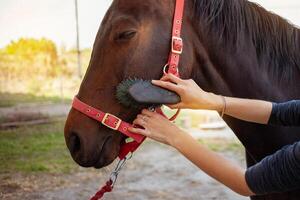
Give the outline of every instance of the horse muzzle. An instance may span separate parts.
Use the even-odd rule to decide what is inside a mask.
[[[112,163],[118,155],[120,150],[120,144],[123,139],[121,134],[115,134],[115,131],[107,129],[106,127],[100,124],[76,111],[72,109],[68,117],[65,128],[65,139],[67,146],[74,161],[78,164],[83,167],[90,167],[101,168],[106,166]]]

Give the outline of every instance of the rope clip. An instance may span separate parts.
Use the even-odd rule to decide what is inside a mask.
[[[127,161],[131,159],[133,154],[132,153],[128,154],[124,159],[118,161],[118,163],[113,172],[111,173],[110,178],[112,184],[111,185],[113,188],[116,182],[117,182],[118,176],[124,166],[125,166],[126,162]]]

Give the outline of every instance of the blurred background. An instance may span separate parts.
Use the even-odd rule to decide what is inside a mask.
[[[0,199],[67,199],[85,199],[94,192],[100,183],[104,182],[112,167],[103,170],[83,169],[77,166],[71,159],[65,145],[63,134],[64,121],[70,107],[71,98],[78,92],[80,83],[88,65],[94,40],[102,19],[112,0],[70,0],[66,1],[56,0],[0,0],[0,174]],[[182,197],[202,199],[243,199],[200,172],[182,157],[170,148],[148,141],[125,170],[116,192],[107,198],[114,199],[125,197],[132,199],[171,199]],[[176,124],[185,129],[200,141],[245,167],[244,152],[242,146],[232,132],[215,112],[199,111],[184,111]],[[252,0],[267,9],[280,15],[296,25],[300,25],[300,1],[292,0]],[[177,188],[177,185],[186,185],[186,188]],[[140,174],[135,174],[136,170],[140,170]]]

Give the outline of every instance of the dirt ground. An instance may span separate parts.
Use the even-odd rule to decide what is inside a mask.
[[[240,200],[247,199],[236,194],[231,191],[206,175],[173,149],[153,142],[146,142],[142,146],[124,168],[119,177],[114,189],[113,193],[108,194],[103,198],[106,200],[117,200],[121,199],[140,200],[171,200],[175,199],[204,200]],[[45,173],[25,174],[17,173],[0,175],[0,200],[64,200],[69,199],[76,200],[89,199],[108,178],[116,163],[102,170],[80,168],[78,171],[66,175]],[[25,113],[38,114],[50,116],[65,116],[68,112],[70,106],[66,104],[48,105],[27,104],[8,108],[0,108],[0,117],[13,115],[16,113]],[[243,153],[234,151],[221,152],[221,154],[233,160],[242,166],[245,166]],[[231,135],[226,131],[226,136]],[[219,166],[222,167],[222,162]]]
[[[149,200],[153,199],[168,200],[178,199],[201,200],[239,200],[248,199],[235,194],[231,191],[210,178],[194,166],[182,156],[174,150],[168,147],[152,142],[146,142],[126,165],[120,175],[117,183],[114,189],[113,193],[106,195],[104,199],[109,200],[129,199],[132,200]],[[44,174],[29,175],[15,174],[0,175],[0,199],[7,200],[64,200],[68,199],[77,200],[87,199],[96,192],[97,188],[105,182],[113,168],[113,165],[109,167],[101,170],[89,169],[80,169],[78,172],[66,175]],[[244,167],[243,154],[234,152],[223,152],[222,154],[234,160]],[[222,167],[222,162],[219,166]]]

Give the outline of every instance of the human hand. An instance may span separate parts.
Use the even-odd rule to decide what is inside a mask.
[[[134,119],[133,124],[137,125],[144,128],[137,128],[133,127],[128,129],[130,131],[134,133],[140,134],[162,143],[169,145],[174,146],[178,135],[183,132],[182,130],[178,128],[175,124],[171,122],[160,114],[152,112],[146,109],[144,109],[141,114],[139,114],[135,120]]]
[[[176,92],[181,98],[181,102],[177,104],[171,105],[166,105],[172,109],[202,109],[222,111],[224,104],[222,97],[214,94],[206,92],[199,87],[193,79],[185,80],[181,79],[171,74],[168,74],[160,80],[153,80],[152,83],[157,86]]]

